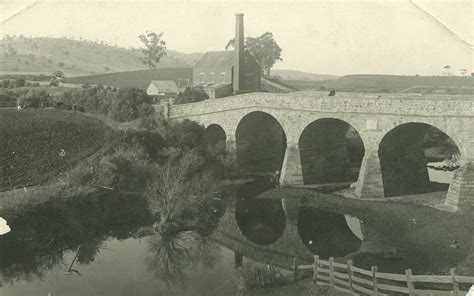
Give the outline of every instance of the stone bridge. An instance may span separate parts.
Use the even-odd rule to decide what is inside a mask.
[[[458,150],[460,167],[455,173],[447,194],[446,204],[455,210],[474,205],[474,96],[462,96],[402,94],[366,94],[342,93],[329,97],[327,93],[313,92],[296,92],[291,94],[252,93],[189,104],[168,106],[167,114],[170,120],[190,119],[205,126],[211,142],[225,141],[227,151],[236,155],[237,161],[250,171],[281,171],[280,182],[283,186],[357,181],[355,193],[359,197],[372,198],[423,193],[431,190],[424,147],[427,132],[450,140]],[[354,175],[354,166],[359,168]]]

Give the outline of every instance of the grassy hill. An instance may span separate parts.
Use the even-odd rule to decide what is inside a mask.
[[[65,73],[67,77],[83,75],[146,69],[141,60],[142,54],[139,49],[130,49],[122,48],[102,43],[83,40],[74,40],[63,38],[26,38],[28,37],[14,38],[11,37],[0,40],[0,74],[19,73],[31,74],[32,73],[48,75],[57,70],[61,69]],[[159,67],[167,68],[172,67],[189,67],[195,64],[202,54],[198,53],[186,54],[169,50],[166,56],[161,60]]]
[[[421,92],[440,93],[463,94],[473,94],[474,86],[474,77],[470,76],[409,76],[387,75],[347,75],[333,80],[319,81],[287,80],[284,82],[301,90],[316,89],[328,89],[333,88],[338,91],[355,92]]]
[[[332,80],[338,78],[338,76],[312,73],[299,71],[295,70],[281,69],[272,69],[271,71],[271,75],[275,75],[280,77],[283,80],[296,80],[313,81]]]
[[[59,172],[63,172],[77,164],[80,160],[96,152],[111,138],[112,129],[100,121],[75,112],[51,109],[29,110],[0,110],[0,191],[12,189],[11,186],[20,187],[40,184],[59,177]],[[59,153],[62,148],[65,152],[65,156],[61,157]]]

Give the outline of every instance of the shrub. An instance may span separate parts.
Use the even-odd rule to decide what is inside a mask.
[[[148,96],[143,90],[136,88],[123,88],[118,91],[117,98],[113,101],[111,109],[111,116],[114,120],[118,121],[123,122],[134,120],[138,118],[139,112],[139,107],[144,103],[150,103],[150,100]]]
[[[181,92],[176,100],[176,104],[183,104],[197,102],[209,99],[209,97],[202,87],[198,86],[193,86],[189,87],[185,87],[187,88],[182,93]]]
[[[193,121],[185,119],[185,120],[178,122],[174,122],[170,123],[170,127],[171,127],[165,136],[166,141],[172,145],[179,148],[188,149],[195,148],[199,147],[204,149],[204,134],[205,130],[203,126]]]
[[[39,90],[35,89],[31,89],[25,94],[18,97],[18,105],[30,108],[36,108],[45,107],[51,105],[51,99],[49,93],[45,90],[43,89]]]
[[[15,82],[15,86],[16,88],[25,86],[25,82],[27,82],[23,79],[16,79]]]
[[[250,263],[250,262],[242,266],[241,273],[245,291],[246,290],[250,290],[256,288],[265,288],[286,285],[288,281],[273,264],[269,264],[266,266],[256,263]]]
[[[145,103],[143,103],[139,106],[138,110],[138,114],[139,118],[144,118],[153,115],[155,112],[155,110],[153,106],[149,104]]]
[[[10,80],[9,79],[6,79],[2,80],[2,87],[5,88],[9,88],[10,82]]]

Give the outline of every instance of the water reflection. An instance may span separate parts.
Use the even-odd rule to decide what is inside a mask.
[[[300,211],[298,222],[298,231],[306,247],[310,249],[313,254],[316,254],[324,258],[333,257],[343,257],[353,252],[358,251],[361,245],[361,240],[354,235],[347,223],[344,215],[319,210],[307,207],[303,207]]]
[[[73,200],[51,201],[41,206],[26,210],[20,215],[3,215],[13,231],[0,237],[0,285],[0,294],[8,295],[55,294],[62,294],[72,291],[88,295],[105,291],[111,295],[130,294],[206,295],[226,282],[238,278],[234,269],[249,259],[290,269],[294,258],[311,261],[313,253],[326,257],[353,258],[357,266],[367,268],[375,264],[383,272],[400,272],[412,267],[415,273],[442,272],[471,256],[471,261],[461,265],[468,269],[474,257],[472,243],[473,226],[465,223],[464,217],[426,208],[400,204],[391,204],[391,210],[373,211],[362,203],[350,208],[335,202],[333,206],[327,206],[335,196],[324,195],[326,206],[321,206],[322,202],[310,203],[288,198],[261,198],[259,194],[271,188],[271,184],[264,180],[247,183],[236,190],[235,197],[228,192],[227,200],[233,201],[227,210],[221,199],[216,197],[207,200],[205,210],[195,213],[200,225],[192,228],[173,225],[173,219],[157,227],[144,198],[136,196],[91,196]],[[457,248],[449,247],[453,239],[459,243]]]
[[[262,199],[256,198],[257,195],[267,190],[272,188],[272,185],[264,180],[258,180],[243,185],[238,189],[235,205],[235,218],[240,229],[247,239],[257,244],[264,245],[271,244],[278,240],[285,230],[286,222],[285,212],[282,207],[282,202],[278,199]]]
[[[9,223],[14,230],[7,235],[0,237],[0,284],[12,283],[19,280],[31,280],[35,277],[41,278],[46,271],[63,262],[65,252],[77,249],[77,262],[81,264],[88,264],[94,261],[95,256],[99,253],[103,242],[110,237],[121,239],[127,238],[140,227],[152,223],[144,199],[119,196],[92,196],[87,198],[61,201],[52,201],[26,211],[19,216],[7,216]]]
[[[208,238],[197,234],[193,232],[184,232],[171,237],[159,235],[154,235],[147,239],[148,249],[148,255],[145,260],[148,270],[153,273],[155,277],[167,283],[169,288],[174,284],[178,283],[183,285],[188,278],[190,270],[194,269],[200,266],[209,269],[214,268],[221,258],[221,250],[219,246]]]

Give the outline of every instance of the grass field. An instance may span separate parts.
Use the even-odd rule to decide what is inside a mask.
[[[411,76],[389,75],[346,75],[336,79],[321,81],[297,80],[284,80],[285,83],[300,90],[321,90],[322,87],[329,89],[333,88],[337,91],[354,92],[373,92],[377,93],[392,92],[422,92],[435,93],[458,94],[473,94],[472,91],[474,88],[474,77],[468,76]]]
[[[82,159],[93,154],[112,138],[112,129],[98,120],[75,112],[51,109],[27,109],[22,111],[12,110],[0,110],[0,191],[26,186],[41,184],[51,180],[59,178],[59,174],[74,166]],[[61,148],[65,150],[65,156],[60,156]]]

